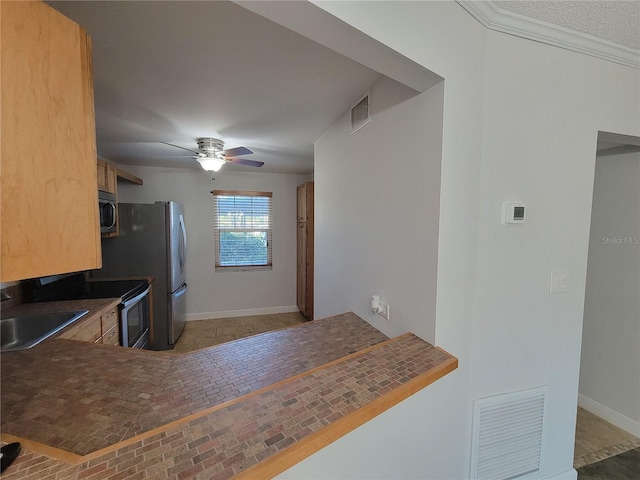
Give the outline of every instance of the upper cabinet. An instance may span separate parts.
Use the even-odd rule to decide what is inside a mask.
[[[100,190],[109,192],[117,195],[117,168],[114,164],[98,159],[97,163],[97,167],[98,189]]]
[[[1,258],[0,281],[9,281],[102,267],[96,181],[96,148],[90,39],[82,28],[47,5],[38,1],[4,2],[0,3],[1,33],[1,206]]]

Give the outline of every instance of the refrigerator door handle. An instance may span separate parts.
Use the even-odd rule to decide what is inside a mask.
[[[175,292],[174,297],[176,298],[181,296],[186,293],[187,289],[187,284],[185,283],[179,290]]]
[[[169,322],[168,329],[169,343],[174,345],[183,331],[186,319],[186,308],[185,303],[186,301],[184,295],[187,291],[187,285],[185,282],[178,290],[171,294],[169,298],[170,306],[170,313],[171,321]]]
[[[184,219],[182,213],[179,218],[179,223],[181,230],[182,234],[182,238],[179,244],[179,259],[181,271],[184,269],[184,265],[186,260],[186,231]]]

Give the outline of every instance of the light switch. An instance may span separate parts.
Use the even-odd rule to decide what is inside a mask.
[[[566,271],[552,271],[551,274],[550,290],[550,294],[563,293],[568,292],[568,276]]]

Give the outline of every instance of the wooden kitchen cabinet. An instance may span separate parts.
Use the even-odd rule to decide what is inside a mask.
[[[308,182],[297,187],[297,233],[296,237],[297,243],[297,305],[301,313],[309,319],[313,319],[314,260],[314,182]]]
[[[87,318],[82,318],[78,320],[69,328],[60,335],[60,338],[70,339],[75,340],[94,343],[99,340],[102,335],[100,314],[94,314]]]
[[[88,317],[79,319],[76,323],[62,332],[58,338],[70,339],[80,341],[110,345],[119,345],[120,340],[119,333],[119,317],[117,305],[113,305],[107,307],[92,314]]]
[[[102,343],[108,345],[120,345],[119,326],[119,316],[117,307],[111,307],[102,312],[100,316],[101,322],[101,337],[94,343]]]
[[[100,339],[99,338],[99,342],[105,345],[116,346],[120,346],[120,341],[118,325],[114,325],[111,329],[104,333]]]
[[[117,180],[118,170],[115,164],[98,159],[97,162],[97,168],[98,190],[106,191],[117,195]]]
[[[4,282],[101,267],[100,235],[96,183],[96,147],[90,38],[81,27],[40,1],[9,2],[3,0],[0,4],[1,94],[1,258],[0,281]]]

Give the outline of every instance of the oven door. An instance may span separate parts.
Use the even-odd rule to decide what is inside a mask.
[[[121,304],[120,318],[121,324],[121,344],[126,347],[146,349],[149,345],[149,321],[150,317],[149,298],[149,293],[150,287],[147,287],[144,291],[135,297]]]

